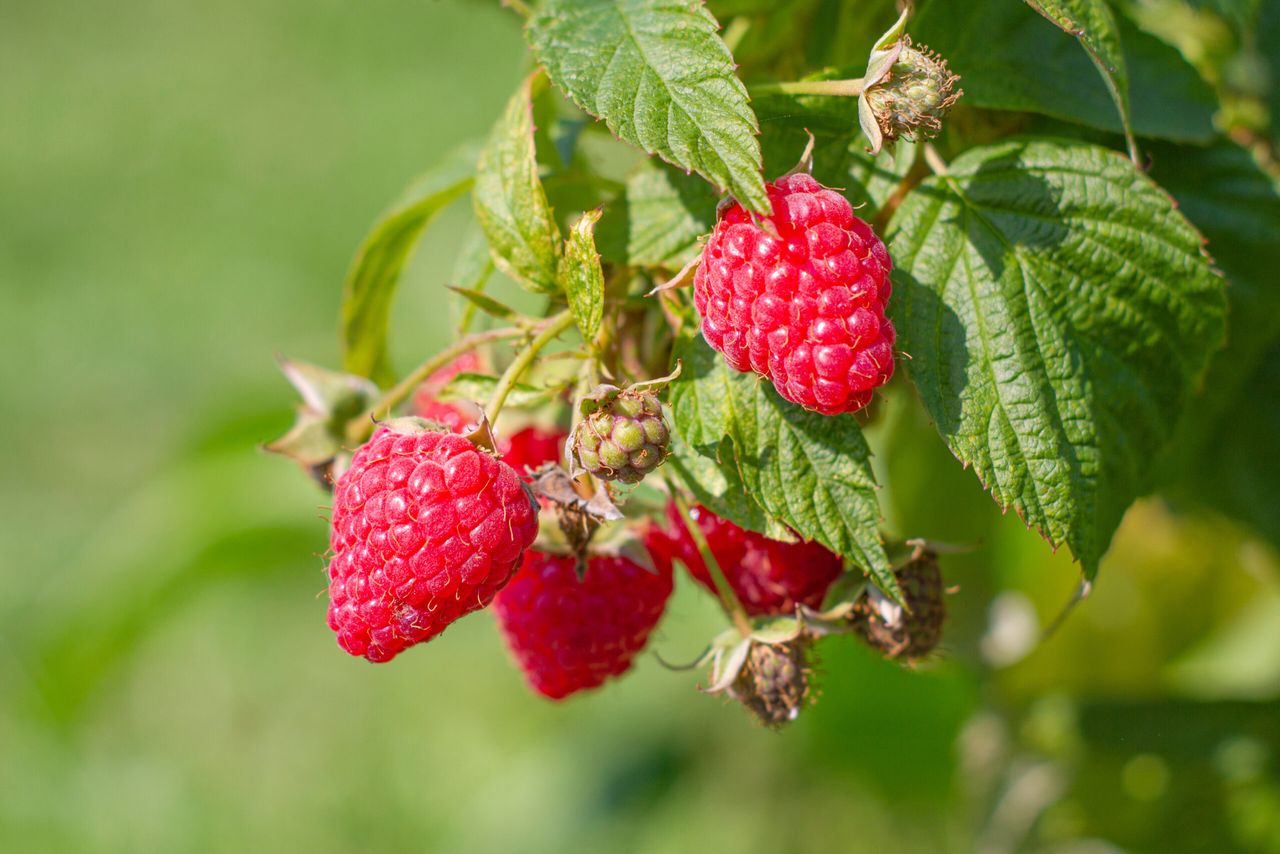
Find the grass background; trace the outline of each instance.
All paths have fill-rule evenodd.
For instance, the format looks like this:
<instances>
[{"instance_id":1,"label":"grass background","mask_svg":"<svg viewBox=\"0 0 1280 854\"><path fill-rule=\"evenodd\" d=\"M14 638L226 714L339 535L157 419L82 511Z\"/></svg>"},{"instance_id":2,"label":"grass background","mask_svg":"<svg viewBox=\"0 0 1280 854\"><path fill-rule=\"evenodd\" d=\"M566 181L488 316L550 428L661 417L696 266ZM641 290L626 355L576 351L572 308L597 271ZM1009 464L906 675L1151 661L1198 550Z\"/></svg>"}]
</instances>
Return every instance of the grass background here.
<instances>
[{"instance_id":1,"label":"grass background","mask_svg":"<svg viewBox=\"0 0 1280 854\"><path fill-rule=\"evenodd\" d=\"M46 2L0 2L0 448L0 849L19 851L437 850L442 851L1280 851L1280 572L1274 552L1230 525L1149 500L1131 510L1091 599L1045 644L1033 637L1069 598L1078 578L1069 561L994 509L968 473L959 471L903 389L891 394L887 424L926 450L904 458L877 439L892 480L885 511L898 529L981 546L943 565L957 593L944 656L919 673L890 666L844 638L822 646L821 701L782 735L756 728L740 710L696 693L697 675L666 672L651 656L610 689L555 706L534 698L508 663L489 614L475 615L388 668L343 657L324 624L324 496L288 464L255 450L289 423L291 393L272 365L277 353L333 364L339 284L365 228L411 178L456 144L485 133L526 63L515 16L489 4L451 0L228 0L219 4ZM444 215L421 245L397 305L392 352L401 367L424 358L449 334L442 286L468 215L461 204ZM683 578L655 646L667 660L691 660L722 625L713 605Z\"/></svg>"}]
</instances>

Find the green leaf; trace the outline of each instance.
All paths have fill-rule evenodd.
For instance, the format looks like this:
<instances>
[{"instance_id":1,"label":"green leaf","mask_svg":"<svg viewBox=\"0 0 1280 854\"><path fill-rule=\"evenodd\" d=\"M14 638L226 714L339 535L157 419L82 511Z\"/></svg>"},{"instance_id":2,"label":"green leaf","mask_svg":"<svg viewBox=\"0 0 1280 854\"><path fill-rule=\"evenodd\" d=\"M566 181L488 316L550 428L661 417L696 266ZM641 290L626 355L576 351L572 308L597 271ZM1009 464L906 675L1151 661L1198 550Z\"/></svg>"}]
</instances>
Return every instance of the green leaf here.
<instances>
[{"instance_id":1,"label":"green leaf","mask_svg":"<svg viewBox=\"0 0 1280 854\"><path fill-rule=\"evenodd\" d=\"M757 212L766 213L770 207L763 184L757 122L748 101L746 89L735 76L733 57L717 33L718 24L699 0L546 0L531 18L527 30L530 43L553 81L585 111L603 119L615 135L681 168L695 171Z\"/></svg>"},{"instance_id":2,"label":"green leaf","mask_svg":"<svg viewBox=\"0 0 1280 854\"><path fill-rule=\"evenodd\" d=\"M519 316L515 310L494 298L478 290L454 286L449 286L450 290L462 297L467 303L495 318L506 320L511 320Z\"/></svg>"},{"instance_id":3,"label":"green leaf","mask_svg":"<svg viewBox=\"0 0 1280 854\"><path fill-rule=\"evenodd\" d=\"M456 258L450 280L450 288L465 298L463 302L453 301L455 326L462 335L469 331L476 309L491 311L476 299L485 300L483 292L494 270L491 254L482 230L473 217L469 223Z\"/></svg>"},{"instance_id":4,"label":"green leaf","mask_svg":"<svg viewBox=\"0 0 1280 854\"><path fill-rule=\"evenodd\" d=\"M1133 136L1130 110L1128 73L1115 16L1104 0L1026 0L1027 4L1068 34L1076 37L1087 52L1102 78L1116 106L1132 158L1137 162L1139 156Z\"/></svg>"},{"instance_id":5,"label":"green leaf","mask_svg":"<svg viewBox=\"0 0 1280 854\"><path fill-rule=\"evenodd\" d=\"M1168 196L1115 152L1072 140L1024 139L972 150L954 161L947 176L928 179L907 197L892 223L890 251L895 260L893 316L923 402L953 453L974 471L1002 508L1011 508L1056 546L1066 542L1091 578L1127 506L1150 486L1152 462L1225 334L1225 288L1201 251L1201 238L1176 210Z\"/></svg>"},{"instance_id":6,"label":"green leaf","mask_svg":"<svg viewBox=\"0 0 1280 854\"><path fill-rule=\"evenodd\" d=\"M399 279L425 228L437 214L471 187L475 158L474 149L467 147L454 152L437 167L416 180L397 203L380 218L362 244L344 283L341 311L341 334L344 370L385 382L391 375L386 349L389 310Z\"/></svg>"},{"instance_id":7,"label":"green leaf","mask_svg":"<svg viewBox=\"0 0 1280 854\"><path fill-rule=\"evenodd\" d=\"M1165 461L1165 491L1218 509L1247 523L1280 545L1280 479L1274 447L1280 406L1280 288L1275 272L1280 268L1280 190L1275 179L1262 170L1246 150L1223 140L1211 148L1156 147L1149 150L1154 166L1151 175L1175 196L1182 211L1208 238L1208 250L1227 277L1230 317L1228 344L1214 359L1200 393L1181 419Z\"/></svg>"},{"instance_id":8,"label":"green leaf","mask_svg":"<svg viewBox=\"0 0 1280 854\"><path fill-rule=\"evenodd\" d=\"M787 540L794 539L794 535L783 525L768 515L744 487L736 467L723 465L718 461L719 449L716 456L704 456L681 440L676 434L671 437L671 454L666 464L668 470L673 471L692 493L697 502L719 516L733 521L741 527L762 533L774 539ZM725 449L726 455L732 456L731 442Z\"/></svg>"},{"instance_id":9,"label":"green leaf","mask_svg":"<svg viewBox=\"0 0 1280 854\"><path fill-rule=\"evenodd\" d=\"M608 207L598 233L601 253L609 260L629 265L680 269L700 251L700 239L711 231L715 224L717 200L715 192L706 182L659 162L646 160L628 178L623 196Z\"/></svg>"},{"instance_id":10,"label":"green leaf","mask_svg":"<svg viewBox=\"0 0 1280 854\"><path fill-rule=\"evenodd\" d=\"M551 293L558 289L557 275L560 252L560 234L539 175L534 145L531 100L533 88L540 75L534 74L525 79L492 130L478 163L473 198L476 216L487 239L495 265L519 284L536 292Z\"/></svg>"},{"instance_id":11,"label":"green leaf","mask_svg":"<svg viewBox=\"0 0 1280 854\"><path fill-rule=\"evenodd\" d=\"M599 331L603 318L604 280L600 259L595 246L594 229L601 216L601 209L596 209L582 214L571 229L561 264L561 280L572 314L585 342L591 347Z\"/></svg>"},{"instance_id":12,"label":"green leaf","mask_svg":"<svg viewBox=\"0 0 1280 854\"><path fill-rule=\"evenodd\" d=\"M464 372L453 377L437 395L438 400L449 402L456 401L480 404L490 399L498 384L498 378L490 375ZM546 403L562 390L561 384L541 388L518 382L507 396L506 404L519 408L532 408Z\"/></svg>"},{"instance_id":13,"label":"green leaf","mask_svg":"<svg viewBox=\"0 0 1280 854\"><path fill-rule=\"evenodd\" d=\"M1216 422L1217 430L1210 438L1182 486L1181 494L1219 510L1246 523L1280 547L1280 454L1276 454L1276 440L1280 433L1280 341L1256 363L1253 371L1244 378L1244 389Z\"/></svg>"},{"instance_id":14,"label":"green leaf","mask_svg":"<svg viewBox=\"0 0 1280 854\"><path fill-rule=\"evenodd\" d=\"M725 467L725 487L735 487L751 497L772 521L786 525L804 539L817 541L868 571L889 592L897 589L878 530L880 515L870 453L857 422L852 416L826 417L783 401L771 384L751 374L736 372L693 331L686 330L677 341L676 353L683 363L683 373L670 385L670 406L674 429L688 449ZM739 513L741 502L712 508L730 510L728 518L741 526L769 534L756 512ZM699 476L697 467L686 455L676 470Z\"/></svg>"},{"instance_id":15,"label":"green leaf","mask_svg":"<svg viewBox=\"0 0 1280 854\"><path fill-rule=\"evenodd\" d=\"M1208 240L1208 252L1227 277L1230 312L1228 344L1214 359L1202 392L1181 422L1173 453L1192 461L1205 454L1208 444L1229 433L1233 425L1220 423L1224 412L1232 408L1241 393L1252 394L1246 383L1266 350L1280 337L1280 282L1276 281L1280 264L1280 195L1276 180L1261 169L1248 152L1231 142L1222 141L1210 148L1153 147L1149 152L1153 165L1151 177L1173 194L1182 212Z\"/></svg>"},{"instance_id":16,"label":"green leaf","mask_svg":"<svg viewBox=\"0 0 1280 854\"><path fill-rule=\"evenodd\" d=\"M1087 54L1023 2L932 0L922 5L911 29L914 38L939 52L961 78L966 104L994 109L1035 112L1113 132L1124 132L1114 101ZM1122 43L1128 77L1133 131L1139 135L1189 142L1210 142L1215 135L1213 116L1219 105L1215 94L1178 51L1121 19L1115 20Z\"/></svg>"}]
</instances>

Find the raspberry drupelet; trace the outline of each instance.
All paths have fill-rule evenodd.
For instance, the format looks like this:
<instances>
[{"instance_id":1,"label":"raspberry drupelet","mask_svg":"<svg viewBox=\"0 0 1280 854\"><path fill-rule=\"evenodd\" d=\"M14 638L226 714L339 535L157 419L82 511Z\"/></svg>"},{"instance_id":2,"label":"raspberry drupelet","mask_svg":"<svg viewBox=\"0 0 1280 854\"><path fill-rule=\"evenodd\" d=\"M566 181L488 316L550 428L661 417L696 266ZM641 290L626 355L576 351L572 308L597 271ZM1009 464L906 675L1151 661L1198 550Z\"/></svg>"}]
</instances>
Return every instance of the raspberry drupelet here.
<instances>
[{"instance_id":1,"label":"raspberry drupelet","mask_svg":"<svg viewBox=\"0 0 1280 854\"><path fill-rule=\"evenodd\" d=\"M867 223L855 216L848 199L800 172L766 185L773 212L756 223L739 203L730 204L722 213L705 249L695 279L695 303L702 320L703 337L738 371L752 371L771 380L783 398L826 416L857 411L870 403L874 390L887 382L893 374L894 329L884 312L891 293L891 262L886 248Z\"/></svg>"}]
</instances>

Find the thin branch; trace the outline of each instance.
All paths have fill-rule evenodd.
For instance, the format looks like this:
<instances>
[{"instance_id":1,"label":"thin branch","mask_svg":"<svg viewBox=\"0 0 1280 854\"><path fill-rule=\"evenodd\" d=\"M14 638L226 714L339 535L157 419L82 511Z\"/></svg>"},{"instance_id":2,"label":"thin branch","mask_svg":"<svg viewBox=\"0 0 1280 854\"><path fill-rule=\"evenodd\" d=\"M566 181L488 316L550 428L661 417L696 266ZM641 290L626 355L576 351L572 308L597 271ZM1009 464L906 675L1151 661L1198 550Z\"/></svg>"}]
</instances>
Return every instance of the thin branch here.
<instances>
[{"instance_id":1,"label":"thin branch","mask_svg":"<svg viewBox=\"0 0 1280 854\"><path fill-rule=\"evenodd\" d=\"M522 327L506 327L466 336L424 362L384 394L369 408L348 422L347 438L355 443L363 442L372 432L375 422L389 415L393 408L411 395L416 388L433 374L460 356L487 344L528 334L529 329Z\"/></svg>"},{"instance_id":2,"label":"thin branch","mask_svg":"<svg viewBox=\"0 0 1280 854\"><path fill-rule=\"evenodd\" d=\"M516 358L501 376L485 412L490 424L495 424L507 397L516 384L533 362L539 351L575 323L572 314L568 309L549 319L545 327Z\"/></svg>"},{"instance_id":3,"label":"thin branch","mask_svg":"<svg viewBox=\"0 0 1280 854\"><path fill-rule=\"evenodd\" d=\"M755 85L750 88L753 93L760 94L776 93L781 94L856 97L861 95L864 87L862 77L842 80L823 80L768 83Z\"/></svg>"},{"instance_id":4,"label":"thin branch","mask_svg":"<svg viewBox=\"0 0 1280 854\"><path fill-rule=\"evenodd\" d=\"M670 493L685 526L707 567L722 606L740 633L745 638L750 636L753 630L750 620L744 607L729 583L701 528L692 517L690 507L678 488L672 485Z\"/></svg>"}]
</instances>

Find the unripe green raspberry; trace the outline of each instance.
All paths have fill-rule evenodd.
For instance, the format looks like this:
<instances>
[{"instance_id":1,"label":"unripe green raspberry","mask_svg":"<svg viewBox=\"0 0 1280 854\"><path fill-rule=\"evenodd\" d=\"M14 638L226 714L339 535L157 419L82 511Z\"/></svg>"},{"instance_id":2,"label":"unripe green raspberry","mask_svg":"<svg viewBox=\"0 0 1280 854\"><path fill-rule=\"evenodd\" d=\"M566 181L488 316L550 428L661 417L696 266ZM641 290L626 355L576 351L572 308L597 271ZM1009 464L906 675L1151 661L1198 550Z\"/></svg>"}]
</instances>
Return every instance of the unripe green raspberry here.
<instances>
[{"instance_id":1,"label":"unripe green raspberry","mask_svg":"<svg viewBox=\"0 0 1280 854\"><path fill-rule=\"evenodd\" d=\"M584 402L582 419L574 430L571 448L577 467L601 479L635 483L664 462L669 452L669 433L657 395L653 390L623 389L606 385L597 388Z\"/></svg>"},{"instance_id":2,"label":"unripe green raspberry","mask_svg":"<svg viewBox=\"0 0 1280 854\"><path fill-rule=\"evenodd\" d=\"M900 52L885 76L866 88L864 96L886 141L930 139L941 130L941 120L963 92L954 88L958 76L950 72L945 60L926 48L918 49L913 46L909 36L903 38Z\"/></svg>"}]
</instances>

